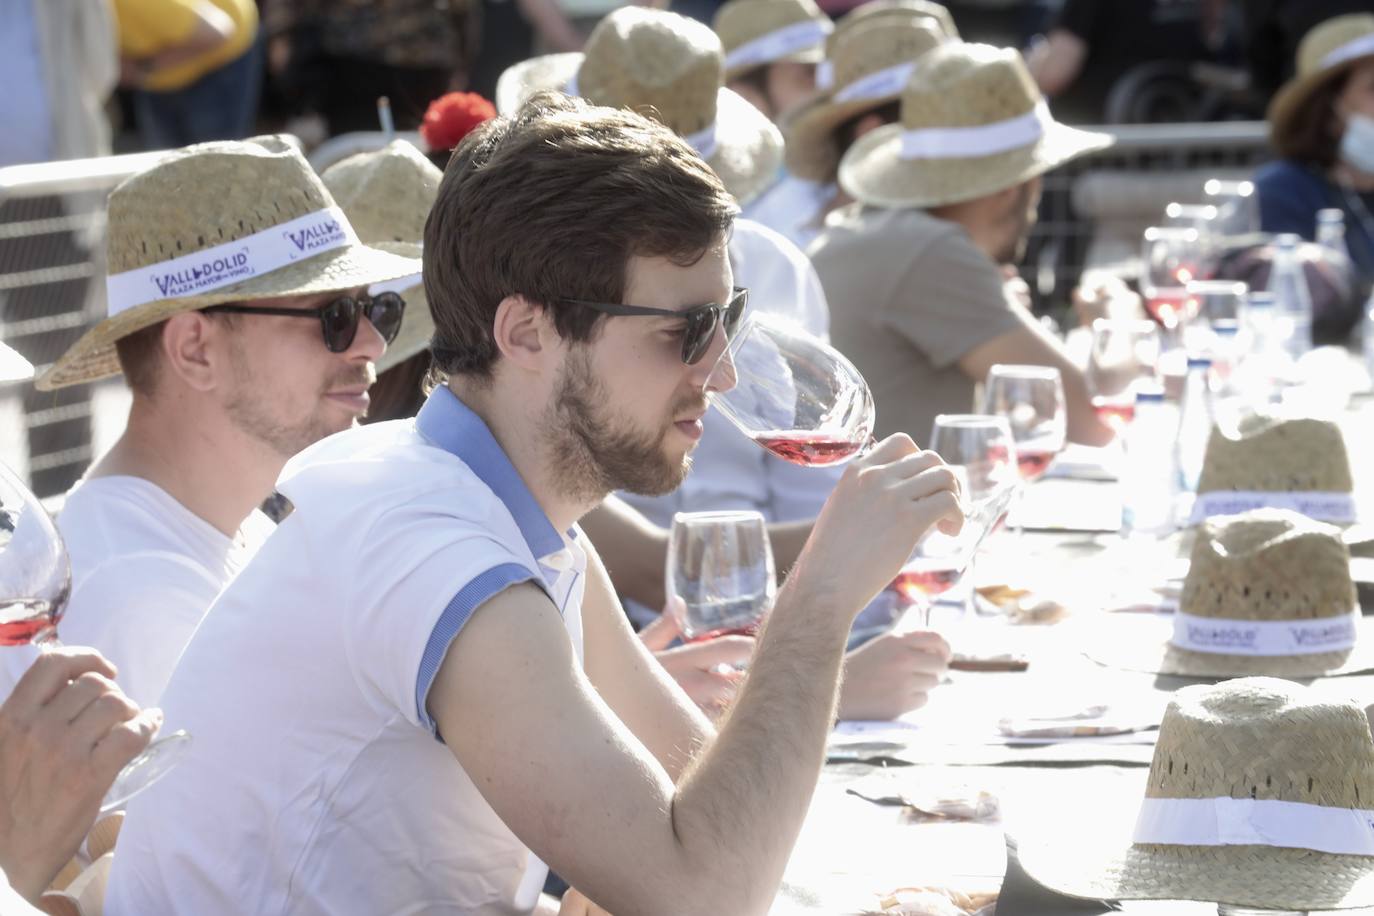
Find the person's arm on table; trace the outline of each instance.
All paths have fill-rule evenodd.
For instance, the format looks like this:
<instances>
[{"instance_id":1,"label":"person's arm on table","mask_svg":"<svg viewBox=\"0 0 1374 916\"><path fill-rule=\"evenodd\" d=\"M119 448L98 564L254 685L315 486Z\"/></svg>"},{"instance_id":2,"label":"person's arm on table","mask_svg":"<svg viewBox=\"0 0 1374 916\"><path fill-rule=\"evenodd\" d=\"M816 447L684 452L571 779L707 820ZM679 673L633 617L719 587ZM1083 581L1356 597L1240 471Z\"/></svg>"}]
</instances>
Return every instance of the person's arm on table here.
<instances>
[{"instance_id":1,"label":"person's arm on table","mask_svg":"<svg viewBox=\"0 0 1374 916\"><path fill-rule=\"evenodd\" d=\"M454 639L428 696L428 705L451 751L504 822L560 875L609 912L764 913L771 904L815 787L835 706L842 654L854 614L888 582L932 523L955 531L962 521L954 475L929 452L917 452L908 438L896 435L849 467L792 574L781 590L739 699L717 737L700 751L677 783L599 695L577 664L561 619L542 592L528 584L514 586L483 604Z\"/></svg>"},{"instance_id":2,"label":"person's arm on table","mask_svg":"<svg viewBox=\"0 0 1374 916\"><path fill-rule=\"evenodd\" d=\"M0 866L16 892L35 904L58 871L74 856L98 814L101 800L121 768L146 747L163 720L159 709L140 710L112 682L116 669L93 649L58 648L46 652L33 663L0 709Z\"/></svg>"}]
</instances>

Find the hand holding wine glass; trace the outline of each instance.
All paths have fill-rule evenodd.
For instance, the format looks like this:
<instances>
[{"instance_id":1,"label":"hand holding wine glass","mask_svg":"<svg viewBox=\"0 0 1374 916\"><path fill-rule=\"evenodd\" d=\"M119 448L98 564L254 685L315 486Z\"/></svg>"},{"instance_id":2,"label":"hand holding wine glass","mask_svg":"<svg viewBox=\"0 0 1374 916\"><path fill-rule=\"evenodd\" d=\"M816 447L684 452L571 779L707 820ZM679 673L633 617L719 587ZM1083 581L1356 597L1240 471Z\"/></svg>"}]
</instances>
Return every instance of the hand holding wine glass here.
<instances>
[{"instance_id":1,"label":"hand holding wine glass","mask_svg":"<svg viewBox=\"0 0 1374 916\"><path fill-rule=\"evenodd\" d=\"M44 650L58 646L57 625L64 611L71 587L70 561L59 533L39 501L9 468L0 463L0 646L35 645ZM182 730L157 740L121 770L106 794L101 813L117 808L160 778L178 761L189 745L190 736Z\"/></svg>"}]
</instances>

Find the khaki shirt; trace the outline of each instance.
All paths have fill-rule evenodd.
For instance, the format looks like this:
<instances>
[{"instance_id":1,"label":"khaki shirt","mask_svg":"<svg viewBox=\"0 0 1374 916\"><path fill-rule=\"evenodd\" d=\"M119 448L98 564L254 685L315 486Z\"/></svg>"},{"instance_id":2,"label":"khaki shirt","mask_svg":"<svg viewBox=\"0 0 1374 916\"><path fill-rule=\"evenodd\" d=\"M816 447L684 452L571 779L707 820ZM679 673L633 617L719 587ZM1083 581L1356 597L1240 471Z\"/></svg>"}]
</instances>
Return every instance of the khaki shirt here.
<instances>
[{"instance_id":1,"label":"khaki shirt","mask_svg":"<svg viewBox=\"0 0 1374 916\"><path fill-rule=\"evenodd\" d=\"M976 346L1026 325L1025 311L1008 299L999 267L976 246L960 224L934 218L922 210L883 210L855 204L832 213L824 232L809 251L831 308L831 340L867 378L876 402L876 433L880 438L898 431L907 432L919 445L928 442L936 414L974 412L975 380L966 376L957 362Z\"/></svg>"}]
</instances>

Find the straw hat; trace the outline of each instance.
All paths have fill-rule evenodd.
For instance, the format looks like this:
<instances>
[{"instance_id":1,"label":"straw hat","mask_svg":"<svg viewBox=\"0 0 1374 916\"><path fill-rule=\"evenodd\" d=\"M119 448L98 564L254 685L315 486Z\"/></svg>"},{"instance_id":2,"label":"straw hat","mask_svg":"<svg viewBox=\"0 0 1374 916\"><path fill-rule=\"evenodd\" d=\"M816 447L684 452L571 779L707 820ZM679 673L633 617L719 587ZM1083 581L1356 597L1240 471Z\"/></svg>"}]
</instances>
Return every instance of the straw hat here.
<instances>
[{"instance_id":1,"label":"straw hat","mask_svg":"<svg viewBox=\"0 0 1374 916\"><path fill-rule=\"evenodd\" d=\"M954 20L948 9L941 4L930 0L869 0L851 9L840 18L837 30L874 17L917 18L931 20L949 39L959 39L960 35ZM827 41L826 54L830 58L833 47L832 41Z\"/></svg>"},{"instance_id":2,"label":"straw hat","mask_svg":"<svg viewBox=\"0 0 1374 916\"><path fill-rule=\"evenodd\" d=\"M1357 64L1374 58L1374 13L1357 13L1335 17L1315 26L1302 38L1297 51L1296 75L1275 94L1267 111L1272 143L1281 156L1292 156L1294 119L1318 89L1346 73Z\"/></svg>"},{"instance_id":3,"label":"straw hat","mask_svg":"<svg viewBox=\"0 0 1374 916\"><path fill-rule=\"evenodd\" d=\"M1374 746L1364 711L1353 702L1327 699L1296 683L1270 678L1246 678L1178 689L1164 714L1142 803L1132 831L1126 823L1103 822L1100 808L1085 799L1080 823L1055 823L1053 838L1025 834L1019 838L1019 858L1028 875L1043 885L1074 897L1119 900L1194 900L1279 909L1318 910L1374 905Z\"/></svg>"},{"instance_id":4,"label":"straw hat","mask_svg":"<svg viewBox=\"0 0 1374 916\"><path fill-rule=\"evenodd\" d=\"M785 125L786 144L785 157L789 172L800 178L822 182L832 180L841 155L834 131L848 119L897 100L917 63L924 55L949 39L935 19L898 9L860 19L846 18L831 37L824 70L827 84L822 93L798 109Z\"/></svg>"},{"instance_id":5,"label":"straw hat","mask_svg":"<svg viewBox=\"0 0 1374 916\"><path fill-rule=\"evenodd\" d=\"M812 0L729 0L717 10L712 24L724 47L725 81L733 80L759 67L779 62L819 63L823 58L826 39L833 29L831 21Z\"/></svg>"},{"instance_id":6,"label":"straw hat","mask_svg":"<svg viewBox=\"0 0 1374 916\"><path fill-rule=\"evenodd\" d=\"M1097 626L1085 642L1087 655L1100 663L1129 669L1197 677L1225 677L1258 674L1286 677L1312 677L1353 673L1374 668L1374 641L1362 617L1349 567L1349 552L1338 529L1283 509L1257 509L1242 515L1221 517L1204 524L1195 541L1177 612L1169 619L1116 614Z\"/></svg>"},{"instance_id":7,"label":"straw hat","mask_svg":"<svg viewBox=\"0 0 1374 916\"><path fill-rule=\"evenodd\" d=\"M275 136L241 141L208 143L187 147L118 185L109 197L107 228L107 318L85 334L37 381L43 391L96 380L121 372L113 342L179 313L225 302L322 293L391 280L418 272L420 262L364 246L298 149Z\"/></svg>"},{"instance_id":8,"label":"straw hat","mask_svg":"<svg viewBox=\"0 0 1374 916\"><path fill-rule=\"evenodd\" d=\"M34 370L32 364L18 352L4 343L0 341L0 383L10 382L25 381L33 377Z\"/></svg>"},{"instance_id":9,"label":"straw hat","mask_svg":"<svg viewBox=\"0 0 1374 916\"><path fill-rule=\"evenodd\" d=\"M365 243L389 252L418 259L421 255L425 221L437 197L442 172L410 142L396 139L381 150L351 156L329 167L320 177ZM378 374L428 348L435 329L433 320L418 272L412 276L381 285L402 293L408 304L397 338L389 346L376 366Z\"/></svg>"},{"instance_id":10,"label":"straw hat","mask_svg":"<svg viewBox=\"0 0 1374 916\"><path fill-rule=\"evenodd\" d=\"M637 110L660 121L694 147L741 204L751 199L775 181L782 157L782 135L763 113L723 85L724 62L721 41L706 25L676 14L635 6L624 6L605 16L589 36L584 52L544 55L511 66L499 78L496 94L497 111L509 116L530 96L539 90L554 89L576 94L597 105Z\"/></svg>"},{"instance_id":11,"label":"straw hat","mask_svg":"<svg viewBox=\"0 0 1374 916\"><path fill-rule=\"evenodd\" d=\"M1229 514L1266 505L1294 509L1319 520L1342 523L1354 522L1353 480L1342 433L1336 423L1310 418L1284 419L1266 415L1248 415L1233 425L1214 425L1207 444L1193 517L1195 523L1209 516Z\"/></svg>"},{"instance_id":12,"label":"straw hat","mask_svg":"<svg viewBox=\"0 0 1374 916\"><path fill-rule=\"evenodd\" d=\"M858 139L841 160L839 182L851 196L867 204L889 207L930 207L974 199L1018 185L1083 154L1103 149L1115 142L1110 135L1079 130L1054 121L1019 52L980 44L948 43L925 55L901 97L901 123L880 127Z\"/></svg>"}]
</instances>

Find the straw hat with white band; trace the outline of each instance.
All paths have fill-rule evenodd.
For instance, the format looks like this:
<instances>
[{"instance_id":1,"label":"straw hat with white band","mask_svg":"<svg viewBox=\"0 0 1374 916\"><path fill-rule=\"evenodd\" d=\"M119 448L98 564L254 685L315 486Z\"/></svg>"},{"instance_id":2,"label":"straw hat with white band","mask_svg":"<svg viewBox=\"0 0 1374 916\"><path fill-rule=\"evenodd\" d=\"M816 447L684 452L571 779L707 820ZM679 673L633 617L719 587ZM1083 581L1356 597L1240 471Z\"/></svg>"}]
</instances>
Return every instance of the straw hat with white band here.
<instances>
[{"instance_id":1,"label":"straw hat with white band","mask_svg":"<svg viewBox=\"0 0 1374 916\"><path fill-rule=\"evenodd\" d=\"M1106 148L1114 142L1110 135L1079 130L1054 121L1019 52L980 44L949 43L926 54L901 95L901 123L882 126L859 138L843 157L839 173L840 185L849 195L866 204L887 207L931 207L979 198L1020 184L1081 155Z\"/></svg>"},{"instance_id":2,"label":"straw hat with white band","mask_svg":"<svg viewBox=\"0 0 1374 916\"><path fill-rule=\"evenodd\" d=\"M949 39L932 18L903 14L843 22L833 35L826 62L829 84L824 92L799 109L785 124L786 146L785 157L789 172L802 179L821 182L833 180L840 154L834 131L852 117L878 108L897 99L923 56Z\"/></svg>"},{"instance_id":3,"label":"straw hat with white band","mask_svg":"<svg viewBox=\"0 0 1374 916\"><path fill-rule=\"evenodd\" d=\"M1331 699L1293 682L1269 678L1244 678L1210 686L1191 686L1177 690L1163 717L1141 807L1133 820L1103 817L1102 806L1086 800L1079 813L1055 822L1051 838L1046 824L1018 836L1020 863L1036 882L1073 897L1108 900L1187 900L1306 911L1374 905L1374 745L1364 711L1352 701Z\"/></svg>"},{"instance_id":4,"label":"straw hat with white band","mask_svg":"<svg viewBox=\"0 0 1374 916\"><path fill-rule=\"evenodd\" d=\"M380 150L351 156L326 169L321 178L365 244L406 257L421 258L425 222L438 194L442 172L411 143L397 139ZM376 367L379 374L427 348L434 333L434 325L419 272L401 279L371 286L370 293L391 290L401 293L407 304L401 328Z\"/></svg>"},{"instance_id":5,"label":"straw hat with white band","mask_svg":"<svg viewBox=\"0 0 1374 916\"><path fill-rule=\"evenodd\" d=\"M1263 415L1249 415L1233 424L1217 423L1209 436L1192 515L1192 524L1213 516L1233 514L1260 507L1290 508L1318 520L1339 524L1356 522L1356 504L1353 494L1353 479L1343 436L1338 424L1313 418L1284 419Z\"/></svg>"},{"instance_id":6,"label":"straw hat with white band","mask_svg":"<svg viewBox=\"0 0 1374 916\"><path fill-rule=\"evenodd\" d=\"M1374 13L1357 13L1332 18L1314 27L1302 38L1297 51L1296 76L1278 91L1270 103L1267 114L1273 145L1281 156L1291 156L1296 117L1318 89L1346 73L1359 62L1374 59Z\"/></svg>"},{"instance_id":7,"label":"straw hat with white band","mask_svg":"<svg viewBox=\"0 0 1374 916\"><path fill-rule=\"evenodd\" d=\"M95 380L120 373L114 342L176 314L220 303L347 290L416 273L420 262L365 246L298 149L274 136L243 141L206 143L186 148L118 185L109 197L107 227L107 318L83 335L36 383L43 391Z\"/></svg>"},{"instance_id":8,"label":"straw hat with white band","mask_svg":"<svg viewBox=\"0 0 1374 916\"><path fill-rule=\"evenodd\" d=\"M676 14L635 6L625 6L605 16L590 35L583 53L556 54L533 58L508 68L497 83L496 100L498 111L508 116L537 91L551 89L579 95L595 105L633 109L654 118L684 138L714 170L729 192L743 204L773 183L782 159L782 136L765 115L737 94L723 87L724 57L720 39L706 25Z\"/></svg>"},{"instance_id":9,"label":"straw hat with white band","mask_svg":"<svg viewBox=\"0 0 1374 916\"><path fill-rule=\"evenodd\" d=\"M1198 530L1177 611L1171 615L1116 614L1088 624L1080 642L1086 655L1104 666L1197 677L1228 677L1258 674L1283 677L1315 677L1355 673L1374 669L1374 635L1362 616L1351 574L1349 552L1338 529L1285 509L1260 509L1210 520Z\"/></svg>"},{"instance_id":10,"label":"straw hat with white band","mask_svg":"<svg viewBox=\"0 0 1374 916\"><path fill-rule=\"evenodd\" d=\"M730 0L719 8L713 20L713 28L721 40L724 50L725 81L733 80L757 68L780 62L819 63L824 57L824 44L833 27L831 21L812 0Z\"/></svg>"}]
</instances>

